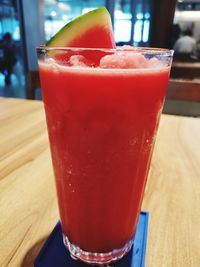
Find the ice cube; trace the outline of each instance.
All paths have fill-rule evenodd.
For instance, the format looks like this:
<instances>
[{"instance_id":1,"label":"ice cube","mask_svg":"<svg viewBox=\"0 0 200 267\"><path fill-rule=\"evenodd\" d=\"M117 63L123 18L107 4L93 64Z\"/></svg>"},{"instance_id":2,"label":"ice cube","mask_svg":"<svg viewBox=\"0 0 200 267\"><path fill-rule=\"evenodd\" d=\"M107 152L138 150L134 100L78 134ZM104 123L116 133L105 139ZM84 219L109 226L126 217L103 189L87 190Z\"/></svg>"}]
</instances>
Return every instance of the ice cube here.
<instances>
[{"instance_id":1,"label":"ice cube","mask_svg":"<svg viewBox=\"0 0 200 267\"><path fill-rule=\"evenodd\" d=\"M112 55L107 55L103 57L100 61L100 67L103 68L122 68L126 69L135 68L141 68L145 67L146 63L146 60L142 54L135 52L118 51L118 52Z\"/></svg>"},{"instance_id":2,"label":"ice cube","mask_svg":"<svg viewBox=\"0 0 200 267\"><path fill-rule=\"evenodd\" d=\"M70 65L76 67L89 67L87 64L87 59L82 55L72 55L69 60Z\"/></svg>"},{"instance_id":3,"label":"ice cube","mask_svg":"<svg viewBox=\"0 0 200 267\"><path fill-rule=\"evenodd\" d=\"M158 68L163 67L164 63L165 62L163 62L157 58L156 57L152 57L154 58L148 59L146 61L147 68Z\"/></svg>"}]
</instances>

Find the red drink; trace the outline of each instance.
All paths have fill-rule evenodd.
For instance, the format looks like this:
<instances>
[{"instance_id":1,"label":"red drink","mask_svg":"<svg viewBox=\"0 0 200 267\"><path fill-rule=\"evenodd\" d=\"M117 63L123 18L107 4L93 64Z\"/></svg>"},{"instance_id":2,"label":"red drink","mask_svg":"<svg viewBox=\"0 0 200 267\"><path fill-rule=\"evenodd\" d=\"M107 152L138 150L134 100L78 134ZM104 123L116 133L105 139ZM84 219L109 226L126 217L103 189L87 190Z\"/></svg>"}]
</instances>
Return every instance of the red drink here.
<instances>
[{"instance_id":1,"label":"red drink","mask_svg":"<svg viewBox=\"0 0 200 267\"><path fill-rule=\"evenodd\" d=\"M107 68L97 68L66 66L60 66L54 63L40 63L40 75L49 135L58 196L59 206L63 232L70 242L85 251L93 252L106 253L123 247L133 238L136 228L146 182L152 151L169 75L170 60L169 55L164 63L154 66L153 62L143 58L149 64L141 69L137 66L133 68L123 68L117 69L115 61L115 69Z\"/></svg>"}]
</instances>

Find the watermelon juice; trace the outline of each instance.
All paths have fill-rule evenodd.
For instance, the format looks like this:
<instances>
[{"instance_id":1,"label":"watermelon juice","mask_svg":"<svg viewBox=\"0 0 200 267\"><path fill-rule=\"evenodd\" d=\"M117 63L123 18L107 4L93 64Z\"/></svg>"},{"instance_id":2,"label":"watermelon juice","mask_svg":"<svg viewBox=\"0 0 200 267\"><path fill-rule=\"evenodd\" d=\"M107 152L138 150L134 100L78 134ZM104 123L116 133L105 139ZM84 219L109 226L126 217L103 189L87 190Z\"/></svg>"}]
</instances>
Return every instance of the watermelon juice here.
<instances>
[{"instance_id":1,"label":"watermelon juice","mask_svg":"<svg viewBox=\"0 0 200 267\"><path fill-rule=\"evenodd\" d=\"M120 51L118 56L110 54L101 58L98 67L93 67L86 65L87 61L86 54L82 58L80 54L66 59L66 64L62 61L62 65L54 60L43 59L39 61L39 66L43 98L45 109L58 197L59 207L63 233L71 243L79 247L84 251L106 253L124 247L134 237L148 173L153 146L164 99L171 63L171 57L168 52L163 61L153 57L146 58L138 53L132 52L131 56L123 56ZM71 60L77 64L71 64Z\"/></svg>"}]
</instances>

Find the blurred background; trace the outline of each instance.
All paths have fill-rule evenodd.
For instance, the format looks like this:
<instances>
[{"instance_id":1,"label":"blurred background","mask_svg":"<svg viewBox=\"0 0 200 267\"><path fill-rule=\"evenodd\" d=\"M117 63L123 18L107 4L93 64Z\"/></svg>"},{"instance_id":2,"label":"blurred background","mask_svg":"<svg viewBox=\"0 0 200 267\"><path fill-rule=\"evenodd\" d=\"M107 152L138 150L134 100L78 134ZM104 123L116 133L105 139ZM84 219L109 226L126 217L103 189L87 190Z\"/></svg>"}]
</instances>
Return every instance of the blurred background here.
<instances>
[{"instance_id":1,"label":"blurred background","mask_svg":"<svg viewBox=\"0 0 200 267\"><path fill-rule=\"evenodd\" d=\"M35 99L40 100L41 96L36 53L35 49L37 45L43 44L48 40L63 26L75 17L98 7L106 6L111 15L115 38L118 46L126 44L137 46L144 46L170 48L175 50L175 54L169 83L164 111L165 113L183 115L196 116L200 116L200 0L101 0L31 0L0 0L0 96L22 98Z\"/></svg>"}]
</instances>

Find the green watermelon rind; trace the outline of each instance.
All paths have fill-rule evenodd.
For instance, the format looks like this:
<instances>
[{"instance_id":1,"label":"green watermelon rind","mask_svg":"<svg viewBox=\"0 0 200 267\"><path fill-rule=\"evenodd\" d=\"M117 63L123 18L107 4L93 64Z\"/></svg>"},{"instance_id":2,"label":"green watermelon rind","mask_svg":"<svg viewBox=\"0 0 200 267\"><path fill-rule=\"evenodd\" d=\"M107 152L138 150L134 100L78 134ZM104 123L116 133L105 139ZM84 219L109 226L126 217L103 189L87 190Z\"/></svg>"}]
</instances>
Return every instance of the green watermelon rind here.
<instances>
[{"instance_id":1,"label":"green watermelon rind","mask_svg":"<svg viewBox=\"0 0 200 267\"><path fill-rule=\"evenodd\" d=\"M47 47L65 47L70 46L70 42L82 34L84 34L85 30L90 29L96 26L100 26L109 25L112 27L111 21L109 13L105 7L101 7L101 8L96 9L82 15L76 18L67 24L56 33L46 44Z\"/></svg>"}]
</instances>

